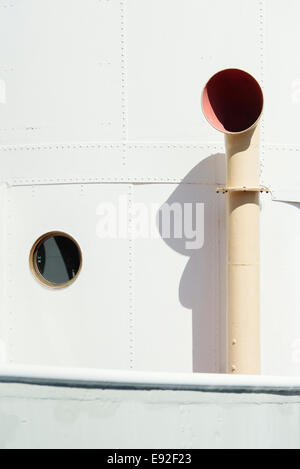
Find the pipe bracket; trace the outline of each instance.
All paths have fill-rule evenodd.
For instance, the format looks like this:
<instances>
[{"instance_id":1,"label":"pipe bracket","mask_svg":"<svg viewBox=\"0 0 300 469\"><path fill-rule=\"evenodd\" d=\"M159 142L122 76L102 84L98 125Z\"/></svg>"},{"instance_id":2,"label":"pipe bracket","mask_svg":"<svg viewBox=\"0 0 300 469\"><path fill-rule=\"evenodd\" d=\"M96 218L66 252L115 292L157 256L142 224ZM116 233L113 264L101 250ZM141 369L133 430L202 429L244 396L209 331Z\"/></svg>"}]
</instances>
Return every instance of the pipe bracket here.
<instances>
[{"instance_id":1,"label":"pipe bracket","mask_svg":"<svg viewBox=\"0 0 300 469\"><path fill-rule=\"evenodd\" d=\"M224 193L222 194L233 192L257 192L264 193L262 192L269 193L270 191L270 189L264 186L254 187L248 187L244 186L236 187L224 186L226 187L218 187L216 190L217 193Z\"/></svg>"}]
</instances>

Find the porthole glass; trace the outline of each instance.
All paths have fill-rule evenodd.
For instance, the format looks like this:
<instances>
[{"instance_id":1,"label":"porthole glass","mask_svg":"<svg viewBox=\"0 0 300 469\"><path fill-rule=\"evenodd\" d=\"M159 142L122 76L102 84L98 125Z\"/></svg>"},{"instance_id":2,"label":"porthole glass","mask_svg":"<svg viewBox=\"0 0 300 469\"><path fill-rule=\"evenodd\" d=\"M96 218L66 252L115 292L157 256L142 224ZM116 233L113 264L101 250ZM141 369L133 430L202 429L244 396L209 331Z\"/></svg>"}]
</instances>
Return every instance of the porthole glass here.
<instances>
[{"instance_id":1,"label":"porthole glass","mask_svg":"<svg viewBox=\"0 0 300 469\"><path fill-rule=\"evenodd\" d=\"M45 234L38 239L34 244L31 250L30 257L30 265L34 275L43 284L57 288L67 286L73 282L80 272L82 261L81 251L79 245L70 235L58 231Z\"/></svg>"}]
</instances>

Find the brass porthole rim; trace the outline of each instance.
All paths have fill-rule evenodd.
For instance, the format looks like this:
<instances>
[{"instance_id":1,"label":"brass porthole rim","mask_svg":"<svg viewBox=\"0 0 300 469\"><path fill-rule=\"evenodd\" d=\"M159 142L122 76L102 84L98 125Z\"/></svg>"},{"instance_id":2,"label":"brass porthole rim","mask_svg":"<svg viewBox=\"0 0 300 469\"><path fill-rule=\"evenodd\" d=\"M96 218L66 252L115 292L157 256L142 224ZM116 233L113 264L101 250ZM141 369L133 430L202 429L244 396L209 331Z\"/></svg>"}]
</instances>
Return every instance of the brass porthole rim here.
<instances>
[{"instance_id":1,"label":"brass porthole rim","mask_svg":"<svg viewBox=\"0 0 300 469\"><path fill-rule=\"evenodd\" d=\"M70 235L64 232L60 231L52 231L44 234L39 237L34 243L30 251L29 257L29 261L30 269L35 279L39 281L43 285L49 287L53 289L57 289L64 288L72 284L77 278L81 270L82 266L82 252L79 243ZM61 284L57 284L50 282L46 279L43 276L40 272L37 265L37 253L38 249L43 242L53 236L61 236L65 237L69 239L74 243L78 250L80 261L78 270L73 278L66 282Z\"/></svg>"}]
</instances>

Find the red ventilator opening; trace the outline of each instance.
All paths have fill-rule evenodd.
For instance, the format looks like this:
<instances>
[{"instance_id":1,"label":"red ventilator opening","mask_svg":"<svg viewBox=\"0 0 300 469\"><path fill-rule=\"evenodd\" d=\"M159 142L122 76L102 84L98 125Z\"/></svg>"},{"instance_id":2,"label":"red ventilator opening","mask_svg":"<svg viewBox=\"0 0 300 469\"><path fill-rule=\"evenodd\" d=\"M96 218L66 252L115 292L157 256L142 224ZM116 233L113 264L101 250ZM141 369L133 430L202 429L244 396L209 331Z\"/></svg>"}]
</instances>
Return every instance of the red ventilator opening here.
<instances>
[{"instance_id":1,"label":"red ventilator opening","mask_svg":"<svg viewBox=\"0 0 300 469\"><path fill-rule=\"evenodd\" d=\"M256 124L263 110L263 92L258 82L251 75L244 71L237 69L227 69L217 73L209 80L204 89L202 95L202 106L205 117L214 128L225 133L239 133L247 130Z\"/></svg>"}]
</instances>

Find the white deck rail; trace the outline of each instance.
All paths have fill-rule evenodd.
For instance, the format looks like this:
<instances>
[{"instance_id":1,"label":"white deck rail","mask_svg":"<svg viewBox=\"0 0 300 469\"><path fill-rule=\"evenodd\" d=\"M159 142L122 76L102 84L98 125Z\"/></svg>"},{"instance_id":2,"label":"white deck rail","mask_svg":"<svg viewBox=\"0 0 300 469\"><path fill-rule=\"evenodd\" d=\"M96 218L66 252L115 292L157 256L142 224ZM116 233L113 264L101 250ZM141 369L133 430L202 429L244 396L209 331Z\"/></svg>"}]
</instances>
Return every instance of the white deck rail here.
<instances>
[{"instance_id":1,"label":"white deck rail","mask_svg":"<svg viewBox=\"0 0 300 469\"><path fill-rule=\"evenodd\" d=\"M300 392L300 377L267 376L234 375L217 374L144 372L140 371L108 370L89 369L83 368L43 367L19 365L1 365L0 370L0 382L15 382L45 385L83 387L100 387L152 389L203 390L221 391L267 392Z\"/></svg>"}]
</instances>

